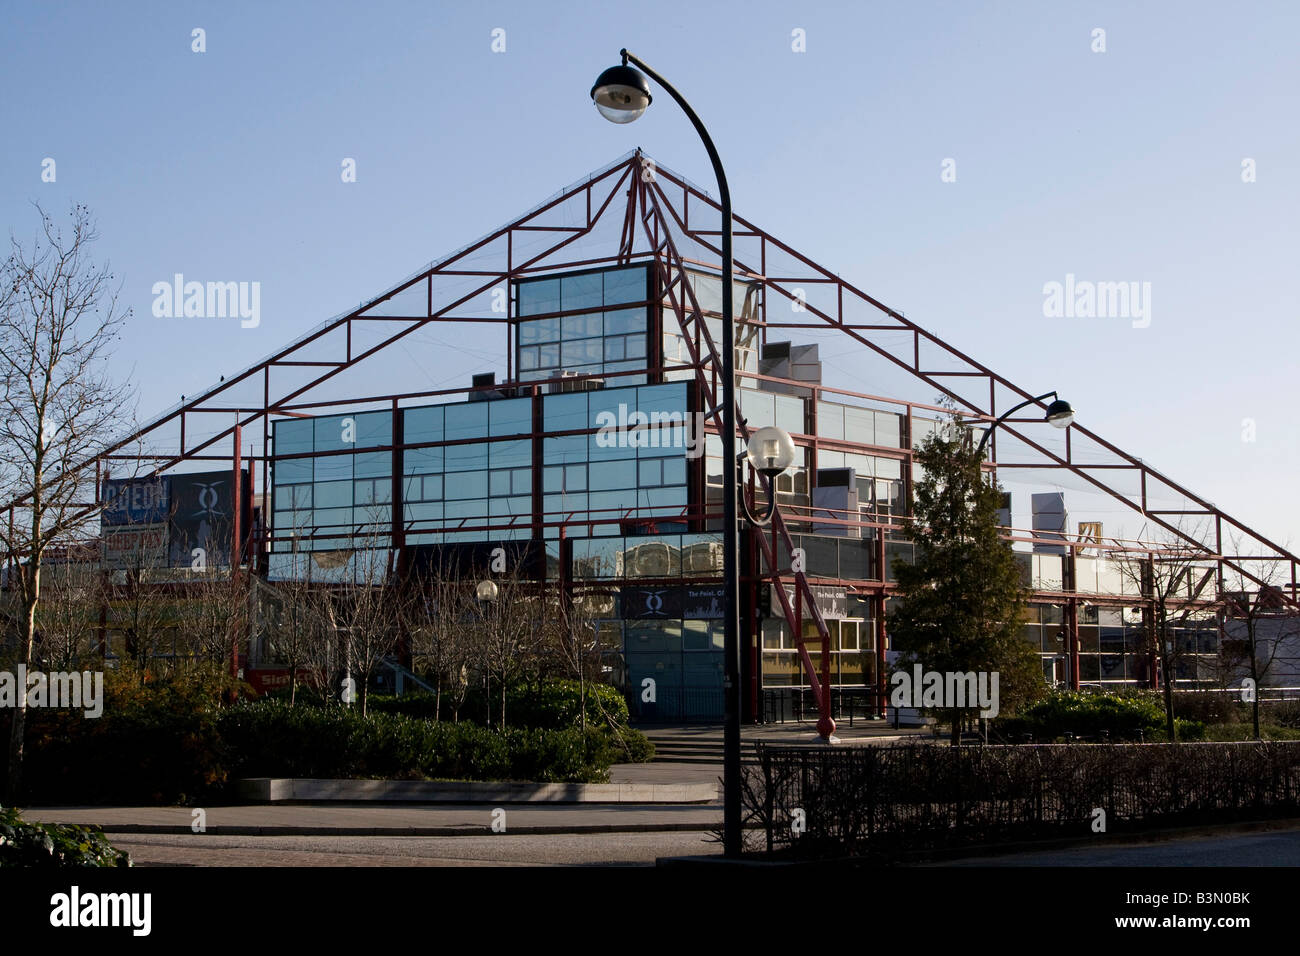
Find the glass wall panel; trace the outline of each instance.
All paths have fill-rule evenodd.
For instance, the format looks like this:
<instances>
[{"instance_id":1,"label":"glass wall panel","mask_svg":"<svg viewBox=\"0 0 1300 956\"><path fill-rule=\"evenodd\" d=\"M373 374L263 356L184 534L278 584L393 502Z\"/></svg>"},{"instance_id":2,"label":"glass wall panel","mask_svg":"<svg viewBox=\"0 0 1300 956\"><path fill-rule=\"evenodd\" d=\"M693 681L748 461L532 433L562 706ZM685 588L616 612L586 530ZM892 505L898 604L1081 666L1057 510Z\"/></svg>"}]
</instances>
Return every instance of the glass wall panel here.
<instances>
[{"instance_id":1,"label":"glass wall panel","mask_svg":"<svg viewBox=\"0 0 1300 956\"><path fill-rule=\"evenodd\" d=\"M532 398L518 398L516 399L501 399L480 403L487 405L489 410L490 436L496 436L532 433Z\"/></svg>"}]
</instances>

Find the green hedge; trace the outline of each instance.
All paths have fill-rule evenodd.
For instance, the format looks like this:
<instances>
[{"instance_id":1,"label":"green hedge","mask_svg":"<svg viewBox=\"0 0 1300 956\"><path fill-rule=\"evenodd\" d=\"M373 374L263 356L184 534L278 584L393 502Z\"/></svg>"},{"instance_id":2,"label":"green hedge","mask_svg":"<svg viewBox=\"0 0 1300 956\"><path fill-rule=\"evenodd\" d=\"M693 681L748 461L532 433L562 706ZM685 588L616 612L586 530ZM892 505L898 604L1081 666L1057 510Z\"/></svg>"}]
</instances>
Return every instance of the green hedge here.
<instances>
[{"instance_id":1,"label":"green hedge","mask_svg":"<svg viewBox=\"0 0 1300 956\"><path fill-rule=\"evenodd\" d=\"M60 824L40 824L24 822L16 809L0 807L0 867L128 867L132 865L129 855L112 847L98 828Z\"/></svg>"},{"instance_id":2,"label":"green hedge","mask_svg":"<svg viewBox=\"0 0 1300 956\"><path fill-rule=\"evenodd\" d=\"M362 718L357 711L340 707L291 707L279 700L240 704L219 714L220 735L232 756L231 777L275 776L343 778L506 780L549 782L604 782L616 757L605 734L592 729L584 736L579 729L509 729L503 733L466 722L438 722L379 711Z\"/></svg>"},{"instance_id":3,"label":"green hedge","mask_svg":"<svg viewBox=\"0 0 1300 956\"><path fill-rule=\"evenodd\" d=\"M1013 743L1028 737L1039 743L1063 740L1067 734L1096 741L1108 738L1114 742L1143 740L1161 741L1167 738L1165 713L1162 698L1155 692L1133 692L1107 693L1056 691L1028 707L1017 716L996 719L993 724L995 734ZM1175 727L1179 740L1202 740L1206 736L1204 723L1176 718Z\"/></svg>"},{"instance_id":4,"label":"green hedge","mask_svg":"<svg viewBox=\"0 0 1300 956\"><path fill-rule=\"evenodd\" d=\"M653 747L643 735L621 723L605 723L590 714L587 735L577 727L577 691L560 682L544 686L541 695L519 692L518 725L510 721L505 735L469 721L435 723L419 715L420 699L372 697L373 711L363 720L355 708L267 699L222 707L223 683L200 676L164 682L142 682L130 675L106 675L104 715L92 720L72 711L28 710L23 798L27 804L184 804L226 796L233 779L251 776L365 777L399 779L526 780L541 782L604 782L613 762L652 759ZM588 692L612 714L626 719L622 697L605 685L593 685ZM8 739L11 711L0 711L0 739ZM525 718L547 722L548 726L522 727ZM0 786L5 783L6 768L0 759Z\"/></svg>"}]
</instances>

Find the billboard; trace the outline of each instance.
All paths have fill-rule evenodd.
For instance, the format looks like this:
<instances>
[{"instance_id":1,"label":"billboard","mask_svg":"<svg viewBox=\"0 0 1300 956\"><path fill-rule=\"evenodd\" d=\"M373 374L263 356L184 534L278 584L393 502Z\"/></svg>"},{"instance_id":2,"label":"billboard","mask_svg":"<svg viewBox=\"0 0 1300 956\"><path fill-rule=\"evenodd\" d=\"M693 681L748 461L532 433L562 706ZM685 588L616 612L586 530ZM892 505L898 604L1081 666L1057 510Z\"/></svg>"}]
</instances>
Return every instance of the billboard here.
<instances>
[{"instance_id":1,"label":"billboard","mask_svg":"<svg viewBox=\"0 0 1300 956\"><path fill-rule=\"evenodd\" d=\"M104 482L102 498L106 505L101 513L101 527L111 527L153 525L165 523L169 517L169 490L167 477L160 476L147 479L111 479Z\"/></svg>"},{"instance_id":2,"label":"billboard","mask_svg":"<svg viewBox=\"0 0 1300 956\"><path fill-rule=\"evenodd\" d=\"M229 566L231 537L234 525L233 475L229 469L219 471L170 475L136 479L111 479L104 482L102 494L101 531L105 567L112 569L148 567L195 567L200 557L206 567ZM246 469L243 474L243 509L240 526L245 535L251 526L251 472Z\"/></svg>"},{"instance_id":3,"label":"billboard","mask_svg":"<svg viewBox=\"0 0 1300 956\"><path fill-rule=\"evenodd\" d=\"M168 552L168 526L164 523L124 527L105 527L102 531L103 553L103 567L111 570L150 568L166 565Z\"/></svg>"}]
</instances>

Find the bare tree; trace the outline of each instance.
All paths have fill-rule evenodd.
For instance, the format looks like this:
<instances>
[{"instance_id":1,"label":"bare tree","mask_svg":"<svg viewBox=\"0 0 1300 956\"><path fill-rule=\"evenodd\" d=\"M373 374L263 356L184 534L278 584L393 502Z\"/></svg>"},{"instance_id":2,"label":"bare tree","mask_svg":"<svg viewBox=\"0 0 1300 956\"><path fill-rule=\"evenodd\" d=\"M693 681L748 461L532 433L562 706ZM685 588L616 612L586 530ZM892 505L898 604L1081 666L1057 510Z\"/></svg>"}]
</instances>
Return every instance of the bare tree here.
<instances>
[{"instance_id":1,"label":"bare tree","mask_svg":"<svg viewBox=\"0 0 1300 956\"><path fill-rule=\"evenodd\" d=\"M485 696L489 701L491 677L497 679L499 695L499 726L503 731L506 727L506 704L508 688L518 676L535 663L539 652L546 642L545 631L546 609L544 600L527 581L512 573L496 576L492 580L497 592L490 599L478 601L478 625L474 630L476 655L484 682ZM487 723L491 725L489 702Z\"/></svg>"},{"instance_id":2,"label":"bare tree","mask_svg":"<svg viewBox=\"0 0 1300 956\"><path fill-rule=\"evenodd\" d=\"M468 621L472 620L474 609L469 587L465 581L460 580L454 568L443 568L426 579L415 575L411 582L411 599L402 604L406 618L404 626L411 639L413 660L422 662L435 687L435 722L440 719L443 696L446 687L456 720L468 688L468 671L471 654L470 642L466 636Z\"/></svg>"},{"instance_id":3,"label":"bare tree","mask_svg":"<svg viewBox=\"0 0 1300 956\"><path fill-rule=\"evenodd\" d=\"M78 540L55 545L50 551L44 575L42 599L37 609L37 641L33 654L52 670L77 670L90 656L99 630L99 613L104 597L104 576L99 566L100 553L97 543Z\"/></svg>"},{"instance_id":4,"label":"bare tree","mask_svg":"<svg viewBox=\"0 0 1300 956\"><path fill-rule=\"evenodd\" d=\"M369 687L375 675L398 646L405 611L401 608L406 596L391 574L392 553L381 530L384 526L377 515L364 533L355 537L350 566L352 573L338 585L333 607L337 616L334 621L347 657L350 672L355 675L360 693L361 714L367 715Z\"/></svg>"},{"instance_id":5,"label":"bare tree","mask_svg":"<svg viewBox=\"0 0 1300 956\"><path fill-rule=\"evenodd\" d=\"M109 379L105 361L130 311L119 311L112 273L90 260L89 247L99 235L85 206L74 206L67 235L37 206L42 228L29 249L11 237L11 253L0 267L0 499L12 503L0 524L0 543L15 567L20 603L20 659L31 665L45 554L53 542L83 528L96 500L93 458L106 439L127 424L130 389ZM19 693L9 743L9 791L14 796L20 789L24 748L26 696Z\"/></svg>"},{"instance_id":6,"label":"bare tree","mask_svg":"<svg viewBox=\"0 0 1300 956\"><path fill-rule=\"evenodd\" d=\"M298 535L293 534L290 570L286 577L268 586L270 609L266 616L267 632L267 654L271 661L285 665L289 671L290 705L295 705L299 679L304 676L309 684L316 683L309 671L325 638L321 623L318 587L313 580L314 563L311 553L298 551Z\"/></svg>"},{"instance_id":7,"label":"bare tree","mask_svg":"<svg viewBox=\"0 0 1300 956\"><path fill-rule=\"evenodd\" d=\"M1202 540L1193 532L1172 537L1149 551L1117 550L1109 553L1109 557L1128 584L1141 597L1143 626L1149 656L1159 661L1166 720L1166 731L1171 742L1176 741L1174 689L1183 652L1175 637L1193 615L1213 602L1216 597L1213 585L1215 570L1210 553L1185 539Z\"/></svg>"},{"instance_id":8,"label":"bare tree","mask_svg":"<svg viewBox=\"0 0 1300 956\"><path fill-rule=\"evenodd\" d=\"M1300 638L1300 619L1282 598L1282 587L1290 582L1284 577L1282 562L1262 560L1227 570L1222 583L1222 602L1225 615L1223 656L1231 677L1235 677L1245 668L1254 688L1250 698L1254 738L1260 738L1260 707L1261 687L1273 673L1275 666L1288 660L1287 650ZM1240 540L1234 536L1233 545L1236 554L1245 552ZM1233 645L1242 648L1239 656L1230 652Z\"/></svg>"}]
</instances>

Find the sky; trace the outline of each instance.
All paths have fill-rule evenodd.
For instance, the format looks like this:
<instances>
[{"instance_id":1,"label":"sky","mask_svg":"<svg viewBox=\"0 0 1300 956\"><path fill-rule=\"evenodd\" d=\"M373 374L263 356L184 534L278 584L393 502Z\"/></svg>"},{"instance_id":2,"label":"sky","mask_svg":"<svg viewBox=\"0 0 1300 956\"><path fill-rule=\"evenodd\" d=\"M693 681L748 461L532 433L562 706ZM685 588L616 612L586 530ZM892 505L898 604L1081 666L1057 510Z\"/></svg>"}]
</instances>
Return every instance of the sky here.
<instances>
[{"instance_id":1,"label":"sky","mask_svg":"<svg viewBox=\"0 0 1300 956\"><path fill-rule=\"evenodd\" d=\"M812 2L504 3L71 3L7 0L0 9L0 130L0 225L23 242L38 228L35 201L59 220L74 202L89 205L100 226L95 258L110 262L131 315L113 368L136 386L145 419L378 293L636 147L708 189L714 183L707 157L688 121L662 96L634 126L601 121L587 96L594 78L626 46L675 82L705 121L726 164L737 212L1029 391L1059 390L1087 426L1284 546L1300 543L1300 510L1291 494L1300 459L1295 403L1300 192L1300 6L1293 3L846 3ZM260 322L155 317L153 286L177 273L202 281L259 282ZM1144 316L1050 315L1045 286L1068 282L1135 282L1145 293ZM423 377L411 389L458 383L497 358L449 338L424 337L411 357ZM1101 518L1115 534L1122 515L1072 509L1071 518ZM346 159L355 161L355 182L340 174Z\"/></svg>"}]
</instances>

